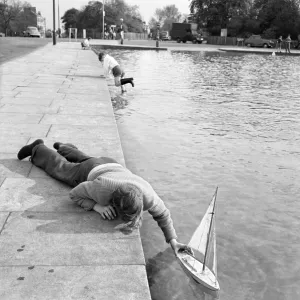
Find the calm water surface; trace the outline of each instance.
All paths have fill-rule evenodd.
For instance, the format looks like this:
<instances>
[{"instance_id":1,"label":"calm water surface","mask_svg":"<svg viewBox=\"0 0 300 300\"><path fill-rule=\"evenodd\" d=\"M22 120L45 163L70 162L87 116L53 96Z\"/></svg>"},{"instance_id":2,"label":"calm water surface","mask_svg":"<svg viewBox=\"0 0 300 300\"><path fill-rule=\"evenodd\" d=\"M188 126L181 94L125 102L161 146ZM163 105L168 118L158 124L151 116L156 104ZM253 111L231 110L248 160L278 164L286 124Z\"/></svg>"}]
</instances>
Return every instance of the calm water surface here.
<instances>
[{"instance_id":1,"label":"calm water surface","mask_svg":"<svg viewBox=\"0 0 300 300\"><path fill-rule=\"evenodd\" d=\"M218 53L129 51L119 53L112 50L112 54L120 61L129 75L135 77L136 88L129 88L125 99L118 97L115 112L127 166L134 172L148 180L164 200L171 212L180 241L187 242L200 221L214 192L215 186L219 186L217 210L217 230L218 276L221 289L219 299L228 300L293 300L300 299L300 205L299 196L300 154L299 144L300 134L300 58L251 55L231 55ZM190 300L211 298L186 276L176 260L170 247L165 243L162 232L150 215L146 214L141 232L146 258L149 283L153 300Z\"/></svg>"}]
</instances>

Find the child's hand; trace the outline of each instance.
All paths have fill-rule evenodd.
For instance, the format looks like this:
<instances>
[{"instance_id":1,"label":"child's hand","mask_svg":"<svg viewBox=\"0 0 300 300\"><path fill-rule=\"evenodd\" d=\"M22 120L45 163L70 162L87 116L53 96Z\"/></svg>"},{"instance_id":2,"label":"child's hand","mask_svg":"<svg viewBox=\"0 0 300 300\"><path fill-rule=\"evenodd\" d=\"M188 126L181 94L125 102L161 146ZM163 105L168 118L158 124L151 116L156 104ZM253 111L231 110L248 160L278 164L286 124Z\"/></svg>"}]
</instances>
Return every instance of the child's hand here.
<instances>
[{"instance_id":1,"label":"child's hand","mask_svg":"<svg viewBox=\"0 0 300 300\"><path fill-rule=\"evenodd\" d=\"M103 206L97 203L93 208L93 210L99 213L103 219L113 220L117 216L115 210L111 205L105 206Z\"/></svg>"}]
</instances>

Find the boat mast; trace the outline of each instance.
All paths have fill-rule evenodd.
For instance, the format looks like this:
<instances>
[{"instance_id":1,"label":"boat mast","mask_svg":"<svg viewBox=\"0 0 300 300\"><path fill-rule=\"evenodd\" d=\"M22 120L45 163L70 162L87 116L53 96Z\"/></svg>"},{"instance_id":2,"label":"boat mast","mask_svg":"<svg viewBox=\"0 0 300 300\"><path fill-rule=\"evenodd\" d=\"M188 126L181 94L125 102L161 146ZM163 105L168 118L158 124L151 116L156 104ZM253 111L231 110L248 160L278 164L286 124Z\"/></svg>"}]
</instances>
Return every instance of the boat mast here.
<instances>
[{"instance_id":1,"label":"boat mast","mask_svg":"<svg viewBox=\"0 0 300 300\"><path fill-rule=\"evenodd\" d=\"M214 215L216 200L218 188L217 186L214 196L214 204L212 214L211 212L212 216L211 218L209 230L207 236L207 242L205 252L203 264L202 273L205 269L205 265L207 257L208 248L209 244L209 240L212 224Z\"/></svg>"}]
</instances>

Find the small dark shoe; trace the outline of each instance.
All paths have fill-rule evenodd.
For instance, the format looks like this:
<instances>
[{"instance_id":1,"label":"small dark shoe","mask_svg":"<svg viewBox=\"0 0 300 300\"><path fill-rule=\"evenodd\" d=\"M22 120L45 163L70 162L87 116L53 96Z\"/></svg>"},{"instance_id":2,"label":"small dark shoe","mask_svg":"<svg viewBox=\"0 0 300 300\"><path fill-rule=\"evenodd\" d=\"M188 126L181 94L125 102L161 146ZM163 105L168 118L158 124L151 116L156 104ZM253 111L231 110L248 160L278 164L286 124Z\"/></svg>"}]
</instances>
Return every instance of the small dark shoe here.
<instances>
[{"instance_id":1,"label":"small dark shoe","mask_svg":"<svg viewBox=\"0 0 300 300\"><path fill-rule=\"evenodd\" d=\"M53 148L57 150L58 150L60 146L62 143L58 142L56 142L53 144Z\"/></svg>"},{"instance_id":2,"label":"small dark shoe","mask_svg":"<svg viewBox=\"0 0 300 300\"><path fill-rule=\"evenodd\" d=\"M53 146L57 151L61 145L65 145L75 149L78 149L76 146L70 143L63 143L57 142L53 144Z\"/></svg>"},{"instance_id":3,"label":"small dark shoe","mask_svg":"<svg viewBox=\"0 0 300 300\"><path fill-rule=\"evenodd\" d=\"M21 148L17 155L17 156L19 160L23 160L25 158L29 156L31 156L33 148L37 145L42 144L44 144L44 141L42 139L38 139L32 143Z\"/></svg>"}]
</instances>

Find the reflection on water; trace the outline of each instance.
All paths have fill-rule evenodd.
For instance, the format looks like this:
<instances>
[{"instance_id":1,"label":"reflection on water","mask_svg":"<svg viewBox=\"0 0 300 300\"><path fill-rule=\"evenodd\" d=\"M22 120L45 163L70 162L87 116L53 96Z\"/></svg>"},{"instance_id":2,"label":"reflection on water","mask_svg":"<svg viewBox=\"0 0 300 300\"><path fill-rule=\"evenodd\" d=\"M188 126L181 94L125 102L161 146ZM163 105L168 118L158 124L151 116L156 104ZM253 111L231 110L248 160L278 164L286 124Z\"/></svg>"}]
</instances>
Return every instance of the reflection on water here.
<instances>
[{"instance_id":1,"label":"reflection on water","mask_svg":"<svg viewBox=\"0 0 300 300\"><path fill-rule=\"evenodd\" d=\"M221 53L126 51L119 53L112 50L112 54L123 64L128 76L135 77L135 88L130 87L115 111L127 166L150 182L170 209L180 241L187 242L198 225L209 203L215 187L219 186L216 223L217 227L218 277L221 289L219 299L291 300L300 299L300 264L298 260L300 253L300 237L298 233L300 221L299 185L296 181L300 174L300 152L299 148L300 126L300 62L298 57L246 55L230 55ZM141 231L151 292L154 300L211 299L197 285L186 276L164 239L161 231L151 217L146 214Z\"/></svg>"}]
</instances>

